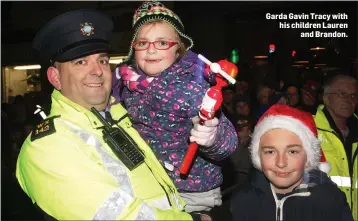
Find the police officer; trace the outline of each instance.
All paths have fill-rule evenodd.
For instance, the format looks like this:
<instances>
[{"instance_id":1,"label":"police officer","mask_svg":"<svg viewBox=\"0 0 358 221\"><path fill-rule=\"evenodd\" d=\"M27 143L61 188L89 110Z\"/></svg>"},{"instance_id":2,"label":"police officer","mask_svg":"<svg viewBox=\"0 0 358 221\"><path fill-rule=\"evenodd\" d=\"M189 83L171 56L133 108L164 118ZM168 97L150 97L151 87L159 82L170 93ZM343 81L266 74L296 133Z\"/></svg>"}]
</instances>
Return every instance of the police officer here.
<instances>
[{"instance_id":1,"label":"police officer","mask_svg":"<svg viewBox=\"0 0 358 221\"><path fill-rule=\"evenodd\" d=\"M133 128L124 108L119 104L115 104L110 96L111 88L111 73L108 54L112 49L108 42L113 25L111 19L102 13L94 10L86 9L65 13L48 22L38 33L33 42L33 47L50 60L51 64L47 71L48 80L55 88L52 94L52 105L50 115L39 124L25 141L18 159L16 175L21 187L31 199L47 216L59 220L172 220L211 220L209 215L201 214L190 214L182 212L184 204L171 180L147 144ZM110 121L104 120L104 116L112 116Z\"/></svg>"}]
</instances>

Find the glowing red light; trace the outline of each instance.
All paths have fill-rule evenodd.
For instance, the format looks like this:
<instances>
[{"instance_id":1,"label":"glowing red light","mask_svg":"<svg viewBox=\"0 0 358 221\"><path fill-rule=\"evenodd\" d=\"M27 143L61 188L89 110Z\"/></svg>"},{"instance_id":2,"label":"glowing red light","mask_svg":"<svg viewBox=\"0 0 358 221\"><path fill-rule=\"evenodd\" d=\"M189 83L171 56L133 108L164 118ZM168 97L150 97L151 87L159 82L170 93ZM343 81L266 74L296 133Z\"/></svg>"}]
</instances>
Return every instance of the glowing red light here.
<instances>
[{"instance_id":1,"label":"glowing red light","mask_svg":"<svg viewBox=\"0 0 358 221\"><path fill-rule=\"evenodd\" d=\"M275 50L275 45L274 44L270 44L269 47L269 53L273 53Z\"/></svg>"},{"instance_id":2,"label":"glowing red light","mask_svg":"<svg viewBox=\"0 0 358 221\"><path fill-rule=\"evenodd\" d=\"M293 58L296 54L296 51L294 49L292 52L292 56Z\"/></svg>"}]
</instances>

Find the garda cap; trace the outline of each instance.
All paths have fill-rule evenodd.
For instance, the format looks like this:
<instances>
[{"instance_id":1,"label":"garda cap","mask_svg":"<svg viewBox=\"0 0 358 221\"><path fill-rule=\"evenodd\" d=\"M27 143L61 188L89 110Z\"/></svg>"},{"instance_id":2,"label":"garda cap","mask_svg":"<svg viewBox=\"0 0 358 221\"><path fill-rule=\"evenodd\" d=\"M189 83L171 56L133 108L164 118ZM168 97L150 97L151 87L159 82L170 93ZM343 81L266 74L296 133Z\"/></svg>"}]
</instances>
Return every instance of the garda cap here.
<instances>
[{"instance_id":1,"label":"garda cap","mask_svg":"<svg viewBox=\"0 0 358 221\"><path fill-rule=\"evenodd\" d=\"M58 16L50 21L38 32L33 41L33 47L40 52L42 56L51 61L51 63L56 62L64 62L97 53L113 51L113 48L108 44L113 27L113 23L110 17L101 12L91 9L82 9L65 13Z\"/></svg>"}]
</instances>

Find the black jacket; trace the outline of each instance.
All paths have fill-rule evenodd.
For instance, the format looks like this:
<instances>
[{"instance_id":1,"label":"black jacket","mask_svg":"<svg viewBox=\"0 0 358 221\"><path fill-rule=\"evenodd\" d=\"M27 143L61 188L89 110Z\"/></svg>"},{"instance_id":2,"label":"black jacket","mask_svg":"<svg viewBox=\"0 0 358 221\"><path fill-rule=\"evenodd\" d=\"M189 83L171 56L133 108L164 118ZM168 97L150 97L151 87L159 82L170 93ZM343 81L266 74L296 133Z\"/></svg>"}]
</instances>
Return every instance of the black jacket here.
<instances>
[{"instance_id":1,"label":"black jacket","mask_svg":"<svg viewBox=\"0 0 358 221\"><path fill-rule=\"evenodd\" d=\"M247 183L244 187L239 189L233 196L231 203L231 210L234 221L275 221L273 220L295 221L353 221L352 215L346 200L345 194L330 180L326 174L318 170L313 170L304 176L304 182L296 188L291 193L285 194L276 194L274 196L269 182L262 172L255 170L250 178L250 183Z\"/></svg>"}]
</instances>

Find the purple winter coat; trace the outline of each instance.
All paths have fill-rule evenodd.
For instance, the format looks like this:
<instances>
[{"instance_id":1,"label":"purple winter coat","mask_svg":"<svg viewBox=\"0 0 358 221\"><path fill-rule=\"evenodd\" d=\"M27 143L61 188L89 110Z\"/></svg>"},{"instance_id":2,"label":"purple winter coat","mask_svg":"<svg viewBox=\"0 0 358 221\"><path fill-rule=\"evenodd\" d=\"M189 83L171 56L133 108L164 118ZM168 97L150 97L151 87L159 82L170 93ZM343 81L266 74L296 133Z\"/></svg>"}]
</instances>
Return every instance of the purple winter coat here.
<instances>
[{"instance_id":1,"label":"purple winter coat","mask_svg":"<svg viewBox=\"0 0 358 221\"><path fill-rule=\"evenodd\" d=\"M234 128L228 119L220 113L217 139L213 145L207 148L203 147L199 148L199 153L187 178L181 179L179 169L189 145L190 130L192 129L192 118L198 115L200 104L205 93L210 87L208 81L215 82L215 74L207 73L206 79L204 79L205 66L197 57L195 53L189 51L187 55L152 79L152 81L147 81L148 77L140 70L135 70L140 76L134 83L136 89L125 87L121 79L117 79L118 75L122 75L124 68L117 67L113 77L113 94L117 99L121 99L131 117L133 125L152 149L161 163L166 170L180 192L201 192L208 191L220 186L223 180L220 166L215 165L215 161L220 161L232 154L237 147L238 139ZM122 95L119 98L119 92L121 86L124 86Z\"/></svg>"}]
</instances>

